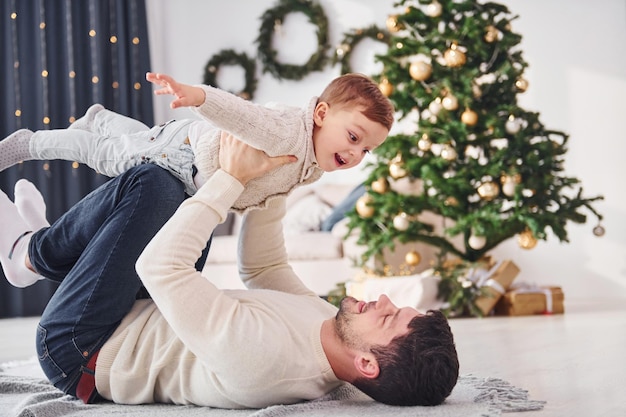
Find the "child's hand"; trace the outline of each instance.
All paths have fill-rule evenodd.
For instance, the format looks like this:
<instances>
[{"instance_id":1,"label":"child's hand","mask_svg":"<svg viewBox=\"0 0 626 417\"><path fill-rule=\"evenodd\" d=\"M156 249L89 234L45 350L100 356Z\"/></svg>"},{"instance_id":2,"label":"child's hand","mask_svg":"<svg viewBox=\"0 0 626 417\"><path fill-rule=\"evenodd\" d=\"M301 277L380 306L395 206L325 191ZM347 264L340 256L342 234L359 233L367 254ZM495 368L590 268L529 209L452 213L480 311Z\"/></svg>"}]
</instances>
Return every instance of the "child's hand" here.
<instances>
[{"instance_id":1,"label":"child's hand","mask_svg":"<svg viewBox=\"0 0 626 417\"><path fill-rule=\"evenodd\" d=\"M155 90L155 95L174 95L176 98L170 103L170 107L173 109L180 107L184 107L199 106L204 103L205 99L204 91L200 88L178 82L169 75L149 72L146 72L146 80L162 88Z\"/></svg>"}]
</instances>

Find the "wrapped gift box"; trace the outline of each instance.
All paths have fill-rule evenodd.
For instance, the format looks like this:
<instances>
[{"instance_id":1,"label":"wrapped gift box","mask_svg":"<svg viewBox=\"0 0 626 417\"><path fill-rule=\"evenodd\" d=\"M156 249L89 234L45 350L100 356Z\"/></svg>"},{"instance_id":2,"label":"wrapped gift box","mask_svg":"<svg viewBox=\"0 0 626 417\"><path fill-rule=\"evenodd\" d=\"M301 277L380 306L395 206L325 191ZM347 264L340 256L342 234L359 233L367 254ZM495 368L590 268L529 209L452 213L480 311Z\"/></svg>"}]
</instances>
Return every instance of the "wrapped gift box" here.
<instances>
[{"instance_id":1,"label":"wrapped gift box","mask_svg":"<svg viewBox=\"0 0 626 417\"><path fill-rule=\"evenodd\" d=\"M476 280L476 284L482 289L484 295L482 295L475 300L474 304L479 308L483 315L488 315L494 308L499 300L506 292L519 272L519 269L516 264L509 260L496 263L487 270L483 271Z\"/></svg>"},{"instance_id":2,"label":"wrapped gift box","mask_svg":"<svg viewBox=\"0 0 626 417\"><path fill-rule=\"evenodd\" d=\"M530 287L515 288L507 292L498 302L495 307L495 313L499 315L519 316L522 315L547 314L564 314L564 295L561 287L540 287L534 286Z\"/></svg>"}]
</instances>

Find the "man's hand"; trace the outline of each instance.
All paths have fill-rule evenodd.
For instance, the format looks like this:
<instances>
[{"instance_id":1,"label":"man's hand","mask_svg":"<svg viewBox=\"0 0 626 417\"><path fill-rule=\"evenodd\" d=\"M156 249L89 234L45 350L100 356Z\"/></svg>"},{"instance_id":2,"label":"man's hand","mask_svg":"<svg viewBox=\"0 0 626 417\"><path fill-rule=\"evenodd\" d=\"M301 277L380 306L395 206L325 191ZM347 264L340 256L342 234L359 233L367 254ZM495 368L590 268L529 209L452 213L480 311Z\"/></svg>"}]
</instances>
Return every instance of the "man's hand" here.
<instances>
[{"instance_id":1,"label":"man's hand","mask_svg":"<svg viewBox=\"0 0 626 417\"><path fill-rule=\"evenodd\" d=\"M245 186L248 181L261 176L280 166L297 161L296 157L292 155L286 155L274 157L270 157L264 152L248 145L240 141L230 134L222 131L220 141L219 163L222 169L237 179Z\"/></svg>"},{"instance_id":2,"label":"man's hand","mask_svg":"<svg viewBox=\"0 0 626 417\"><path fill-rule=\"evenodd\" d=\"M203 104L205 100L205 94L203 89L201 88L177 82L174 78L168 75L148 72L146 74L146 80L162 88L155 90L155 95L174 95L176 98L169 104L172 109L183 107L199 106Z\"/></svg>"}]
</instances>

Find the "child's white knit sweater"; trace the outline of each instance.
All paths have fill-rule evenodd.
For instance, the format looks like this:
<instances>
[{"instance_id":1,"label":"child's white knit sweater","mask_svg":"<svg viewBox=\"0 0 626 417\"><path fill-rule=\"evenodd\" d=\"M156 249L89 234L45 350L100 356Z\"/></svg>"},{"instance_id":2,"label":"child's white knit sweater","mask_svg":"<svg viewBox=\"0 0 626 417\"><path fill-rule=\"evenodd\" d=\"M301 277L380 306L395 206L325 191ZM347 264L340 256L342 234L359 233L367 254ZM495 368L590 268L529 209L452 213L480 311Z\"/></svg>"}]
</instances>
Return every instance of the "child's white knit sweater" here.
<instances>
[{"instance_id":1,"label":"child's white knit sweater","mask_svg":"<svg viewBox=\"0 0 626 417\"><path fill-rule=\"evenodd\" d=\"M271 172L248 183L243 192L231 207L236 211L243 212L250 208L263 208L269 199L278 196L285 196L297 186L314 182L322 176L323 172L319 167L315 157L312 137L314 124L313 115L317 101L317 97L312 98L306 109L292 107L264 106L250 102L228 92L205 85L199 85L205 92L205 102L200 106L191 109L205 120L190 125L189 136L194 154L194 163L203 179L208 179L219 167L219 139L221 130L231 133L239 139L255 148L265 151L269 156L294 155L298 158L297 162L284 165Z\"/></svg>"}]
</instances>

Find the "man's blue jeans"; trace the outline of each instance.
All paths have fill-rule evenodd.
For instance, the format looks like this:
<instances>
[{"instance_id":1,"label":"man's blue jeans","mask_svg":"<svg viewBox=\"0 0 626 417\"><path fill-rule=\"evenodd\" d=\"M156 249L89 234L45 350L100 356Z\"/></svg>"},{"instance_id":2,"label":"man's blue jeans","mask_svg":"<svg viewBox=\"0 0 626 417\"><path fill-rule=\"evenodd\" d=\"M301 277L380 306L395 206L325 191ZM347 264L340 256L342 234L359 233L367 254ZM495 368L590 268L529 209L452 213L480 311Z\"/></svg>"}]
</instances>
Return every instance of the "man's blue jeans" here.
<instances>
[{"instance_id":1,"label":"man's blue jeans","mask_svg":"<svg viewBox=\"0 0 626 417\"><path fill-rule=\"evenodd\" d=\"M171 216L186 197L182 183L165 170L150 163L133 168L108 182L89 194L50 227L34 233L30 241L29 256L34 269L43 276L60 283L42 315L37 331L36 343L40 364L48 379L63 392L74 395L81 373L81 367L101 348L133 305L142 284L135 270L135 262L149 241Z\"/></svg>"}]
</instances>

